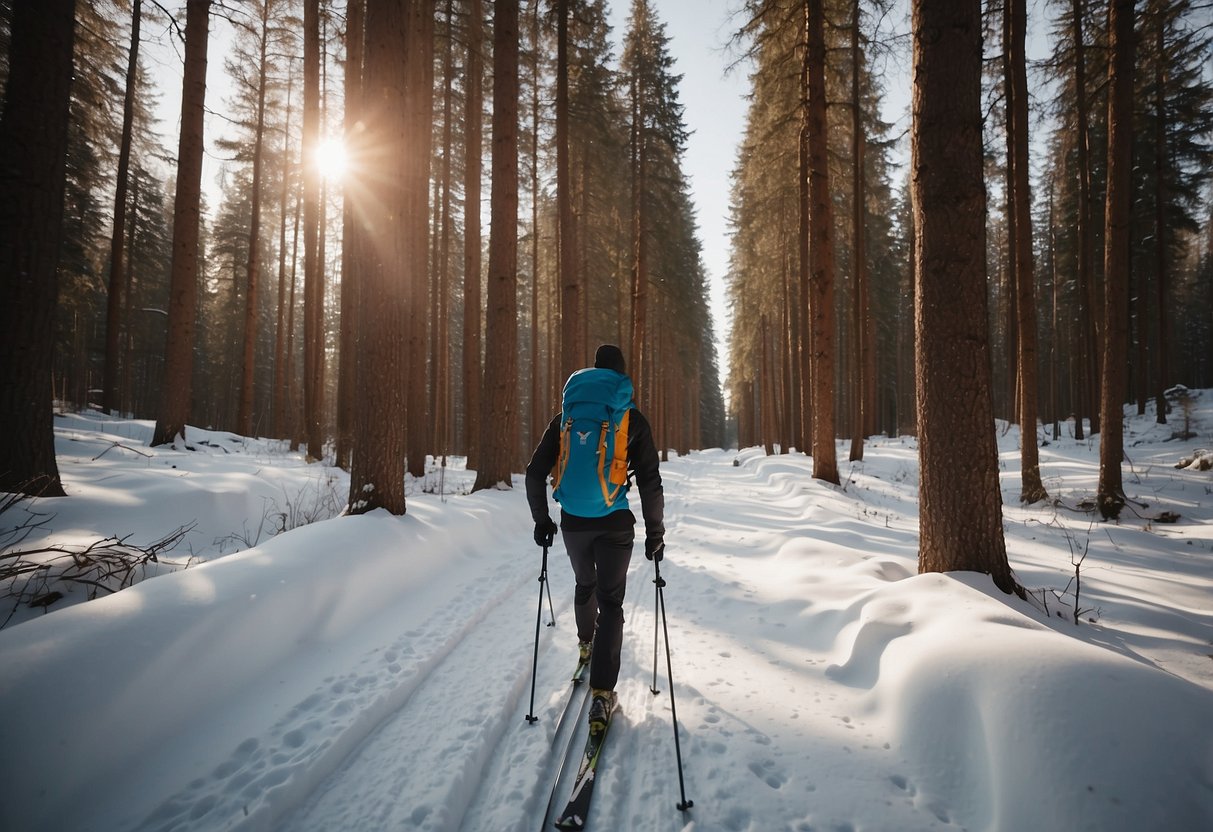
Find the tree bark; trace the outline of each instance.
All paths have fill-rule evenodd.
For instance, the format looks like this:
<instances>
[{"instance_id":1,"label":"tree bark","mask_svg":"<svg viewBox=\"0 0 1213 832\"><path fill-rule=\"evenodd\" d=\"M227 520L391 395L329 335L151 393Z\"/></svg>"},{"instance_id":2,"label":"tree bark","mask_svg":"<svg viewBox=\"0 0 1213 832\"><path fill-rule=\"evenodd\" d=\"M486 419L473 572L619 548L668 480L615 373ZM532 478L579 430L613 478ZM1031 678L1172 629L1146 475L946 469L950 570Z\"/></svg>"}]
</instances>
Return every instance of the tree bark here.
<instances>
[{"instance_id":1,"label":"tree bark","mask_svg":"<svg viewBox=\"0 0 1213 832\"><path fill-rule=\"evenodd\" d=\"M204 148L203 142L210 0L188 0L180 139L178 153L177 186L174 213L171 274L162 404L152 442L153 446L173 443L179 435L184 440L191 402L193 357L197 308L201 179Z\"/></svg>"},{"instance_id":2,"label":"tree bark","mask_svg":"<svg viewBox=\"0 0 1213 832\"><path fill-rule=\"evenodd\" d=\"M562 294L562 375L567 378L574 371L587 365L586 322L583 314L582 281L578 273L570 171L569 122L569 63L568 0L556 0L557 32L556 104L555 113L556 171L556 186L558 225L559 278Z\"/></svg>"},{"instance_id":3,"label":"tree bark","mask_svg":"<svg viewBox=\"0 0 1213 832\"><path fill-rule=\"evenodd\" d=\"M245 305L241 385L237 421L238 432L245 436L253 435L253 405L260 268L261 194L267 77L266 65L269 42L269 3L263 3L260 38L260 72L258 86L258 98L253 157L253 174L250 198L250 224L248 240L247 289Z\"/></svg>"},{"instance_id":4,"label":"tree bark","mask_svg":"<svg viewBox=\"0 0 1213 832\"><path fill-rule=\"evenodd\" d=\"M363 130L354 132L349 148L352 163L349 189L359 236L359 356L355 370L358 404L354 416L354 436L350 480L349 512L358 515L381 507L398 516L405 513L406 362L408 357L405 327L408 315L406 239L406 146L407 112L406 51L416 46L407 6L397 0L367 0L365 12L366 33L361 102Z\"/></svg>"},{"instance_id":5,"label":"tree bark","mask_svg":"<svg viewBox=\"0 0 1213 832\"><path fill-rule=\"evenodd\" d=\"M988 573L1005 593L1018 590L1006 556L991 390L991 369L987 325L985 225L981 97L982 33L980 0L913 0L913 52L911 180L915 217L916 329L919 451L921 464L919 572L970 570Z\"/></svg>"},{"instance_id":6,"label":"tree bark","mask_svg":"<svg viewBox=\"0 0 1213 832\"><path fill-rule=\"evenodd\" d=\"M482 395L481 280L481 203L482 135L482 56L483 12L481 0L468 0L468 39L465 78L465 148L464 181L465 204L464 215L463 351L463 400L464 404L463 443L469 467L475 469L479 464L479 419Z\"/></svg>"},{"instance_id":7,"label":"tree bark","mask_svg":"<svg viewBox=\"0 0 1213 832\"><path fill-rule=\"evenodd\" d=\"M1091 434L1100 432L1098 401L1100 397L1100 375L1101 337L1098 327L1098 311L1097 292L1092 272L1093 250L1089 148L1090 144L1089 111L1086 92L1086 50L1083 37L1083 0L1072 0L1073 46L1075 57L1075 102L1077 126L1077 160L1079 184L1079 200L1076 225L1078 260L1080 351L1081 366L1075 415L1075 439L1084 439L1083 417L1089 414Z\"/></svg>"},{"instance_id":8,"label":"tree bark","mask_svg":"<svg viewBox=\"0 0 1213 832\"><path fill-rule=\"evenodd\" d=\"M1165 393L1167 387L1168 359L1168 346L1167 299L1169 258L1168 253L1169 236L1167 210L1167 186L1168 164L1167 121L1165 96L1166 84L1166 12L1161 3L1155 3L1156 28L1155 59L1155 168L1154 173L1155 195L1155 239L1157 322L1158 339L1155 354L1155 390L1156 424L1167 424L1167 404Z\"/></svg>"},{"instance_id":9,"label":"tree bark","mask_svg":"<svg viewBox=\"0 0 1213 832\"><path fill-rule=\"evenodd\" d=\"M527 447L533 448L539 444L549 418L550 405L541 391L541 360L540 341L542 328L540 318L541 299L540 284L540 144L539 140L541 125L540 17L541 13L539 0L531 0L529 14L531 29L530 45L531 49L531 103L530 206L531 242L530 254L531 270L530 383L529 431L526 437Z\"/></svg>"},{"instance_id":10,"label":"tree bark","mask_svg":"<svg viewBox=\"0 0 1213 832\"><path fill-rule=\"evenodd\" d=\"M796 350L799 375L799 432L796 445L807 455L811 455L813 431L812 372L812 359L810 325L812 298L811 288L810 239L810 196L808 176L809 160L809 130L808 109L809 89L808 14L806 1L806 12L802 19L802 32L800 76L800 128L798 138L798 163L797 167L798 199L798 287L797 320L798 342Z\"/></svg>"},{"instance_id":11,"label":"tree bark","mask_svg":"<svg viewBox=\"0 0 1213 832\"><path fill-rule=\"evenodd\" d=\"M813 477L839 484L835 442L834 386L835 268L833 211L830 184L826 114L825 73L824 0L806 0L807 25L808 99L806 109L808 145L809 235L810 304L812 369L813 442Z\"/></svg>"},{"instance_id":12,"label":"tree bark","mask_svg":"<svg viewBox=\"0 0 1213 832\"><path fill-rule=\"evenodd\" d=\"M64 200L65 164L75 28L75 0L49 0L43 4L17 3L12 10L7 87L0 123L0 290L5 301L0 304L0 420L9 435L0 445L0 491L50 497L64 495L55 456L53 425L52 361L57 290L57 275Z\"/></svg>"},{"instance_id":13,"label":"tree bark","mask_svg":"<svg viewBox=\"0 0 1213 832\"><path fill-rule=\"evenodd\" d=\"M1029 170L1028 97L1026 70L1026 0L1009 0L1011 83L1012 96L1009 116L1013 162L1012 208L1015 217L1013 246L1016 252L1014 282L1017 295L1019 409L1021 440L1021 502L1034 503L1049 499L1041 478L1037 440L1038 400L1038 366L1035 274L1033 256Z\"/></svg>"},{"instance_id":14,"label":"tree bark","mask_svg":"<svg viewBox=\"0 0 1213 832\"><path fill-rule=\"evenodd\" d=\"M339 354L336 463L346 470L350 470L354 448L357 389L357 366L360 359L358 316L361 308L359 271L363 254L360 238L361 226L354 214L359 207L350 187L352 177L343 194L342 270L340 304ZM346 16L346 46L344 132L348 154L350 145L356 143L362 117L362 78L364 59L365 25L365 0L348 0Z\"/></svg>"},{"instance_id":15,"label":"tree bark","mask_svg":"<svg viewBox=\"0 0 1213 832\"><path fill-rule=\"evenodd\" d=\"M872 378L874 374L874 356L870 348L868 288L865 234L865 192L864 155L865 139L862 116L860 79L861 59L859 30L860 24L860 0L853 0L852 9L851 50L852 178L852 257L854 281L853 316L855 361L853 427L849 461L863 460L864 439L868 431L874 403Z\"/></svg>"},{"instance_id":16,"label":"tree bark","mask_svg":"<svg viewBox=\"0 0 1213 832\"><path fill-rule=\"evenodd\" d=\"M437 348L432 358L434 373L432 384L434 391L433 424L434 453L444 455L450 452L450 391L449 368L450 360L449 303L451 260L450 252L453 233L451 210L451 164L454 60L453 55L454 30L453 25L453 0L446 0L446 42L443 55L443 99L442 160L440 178L441 190L438 235L438 257L435 265L436 281L434 326Z\"/></svg>"},{"instance_id":17,"label":"tree bark","mask_svg":"<svg viewBox=\"0 0 1213 832\"><path fill-rule=\"evenodd\" d=\"M282 438L289 436L288 415L288 366L290 358L287 348L287 316L286 265L289 186L291 177L290 144L291 100L293 74L288 71L288 80L286 104L285 125L283 129L282 178L280 197L279 255L278 270L278 293L273 386L273 432L275 437Z\"/></svg>"},{"instance_id":18,"label":"tree bark","mask_svg":"<svg viewBox=\"0 0 1213 832\"><path fill-rule=\"evenodd\" d=\"M517 375L517 271L519 60L519 0L497 0L494 6L494 49L492 137L492 171L487 325L486 338L491 348L487 354L485 373L485 392L480 422L481 461L473 489L512 487L511 466L518 428Z\"/></svg>"},{"instance_id":19,"label":"tree bark","mask_svg":"<svg viewBox=\"0 0 1213 832\"><path fill-rule=\"evenodd\" d=\"M649 362L646 354L648 265L646 240L647 222L646 202L647 198L647 113L642 82L638 71L632 81L631 171L632 175L632 234L633 256L631 281L632 287L631 376L635 385L637 400L644 409L652 402L652 392L649 388Z\"/></svg>"},{"instance_id":20,"label":"tree bark","mask_svg":"<svg viewBox=\"0 0 1213 832\"><path fill-rule=\"evenodd\" d=\"M1103 375L1101 405L1102 432L1100 446L1100 469L1096 503L1104 519L1117 519L1125 503L1122 483L1123 425L1127 347L1128 279L1130 248L1133 80L1135 47L1134 38L1134 0L1113 0L1109 7L1108 28L1110 35L1107 189L1105 213L1105 243L1104 266L1105 279Z\"/></svg>"},{"instance_id":21,"label":"tree bark","mask_svg":"<svg viewBox=\"0 0 1213 832\"><path fill-rule=\"evenodd\" d=\"M119 380L121 335L125 324L123 313L130 283L125 264L125 229L130 156L132 139L134 102L137 76L141 17L141 0L133 0L132 9L131 40L125 82L122 132L119 151L110 251L110 275L107 299L107 314L102 409L112 415L117 412L121 398Z\"/></svg>"},{"instance_id":22,"label":"tree bark","mask_svg":"<svg viewBox=\"0 0 1213 832\"><path fill-rule=\"evenodd\" d=\"M427 279L429 272L428 242L429 238L429 182L432 145L433 101L434 0L410 0L408 21L410 49L406 54L406 106L408 151L405 162L406 189L405 266L409 275L408 365L407 470L416 478L424 477L427 452L431 450L430 426L426 411L427 367L425 363L427 323Z\"/></svg>"},{"instance_id":23,"label":"tree bark","mask_svg":"<svg viewBox=\"0 0 1213 832\"><path fill-rule=\"evenodd\" d=\"M302 151L303 161L304 309L304 404L305 436L308 458L315 460L323 459L323 433L324 289L319 260L320 236L320 174L316 159L320 126L320 45L319 0L304 0L304 71Z\"/></svg>"}]
</instances>

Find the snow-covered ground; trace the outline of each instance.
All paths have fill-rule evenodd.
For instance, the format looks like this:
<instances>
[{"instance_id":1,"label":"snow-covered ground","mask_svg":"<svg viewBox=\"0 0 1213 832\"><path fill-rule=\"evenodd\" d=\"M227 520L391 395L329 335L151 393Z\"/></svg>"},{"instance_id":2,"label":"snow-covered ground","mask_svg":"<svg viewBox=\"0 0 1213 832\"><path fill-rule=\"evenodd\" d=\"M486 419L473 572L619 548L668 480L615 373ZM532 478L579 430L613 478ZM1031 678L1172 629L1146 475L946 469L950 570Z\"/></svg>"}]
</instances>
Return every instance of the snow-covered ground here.
<instances>
[{"instance_id":1,"label":"snow-covered ground","mask_svg":"<svg viewBox=\"0 0 1213 832\"><path fill-rule=\"evenodd\" d=\"M1008 549L1017 575L1035 594L1035 604L1004 596L983 575L916 575L917 459L912 439L873 439L861 464L844 463L842 489L814 481L806 458L710 449L664 463L669 554L662 566L675 680L666 680L664 647L654 696L654 569L638 552L632 564L618 714L605 752L588 828L596 830L1066 830L1213 830L1213 473L1173 468L1181 457L1213 444L1213 394L1205 393L1192 441L1167 441L1174 427L1130 419L1125 482L1132 504L1120 523L1100 523L1078 505L1094 493L1099 445L1066 437L1041 449L1044 479L1055 505L1020 508L1016 431L1000 435ZM275 444L195 431L195 451L146 448L151 424L105 420L95 414L58 419L58 450L68 498L21 504L0 516L0 532L31 509L51 518L23 544L81 544L112 535L143 546L183 526L192 529L170 558L202 561L86 604L71 594L44 613L24 609L0 635L0 830L538 830L568 731L553 736L575 657L571 574L559 542L551 554L549 577L556 622L541 629L534 725L527 724L540 564L522 489L438 496L412 485L407 516L336 517L349 482L342 471L306 463ZM670 693L676 694L686 795L695 805L681 814ZM1073 623L1075 561L1082 554L1079 623Z\"/></svg>"}]
</instances>

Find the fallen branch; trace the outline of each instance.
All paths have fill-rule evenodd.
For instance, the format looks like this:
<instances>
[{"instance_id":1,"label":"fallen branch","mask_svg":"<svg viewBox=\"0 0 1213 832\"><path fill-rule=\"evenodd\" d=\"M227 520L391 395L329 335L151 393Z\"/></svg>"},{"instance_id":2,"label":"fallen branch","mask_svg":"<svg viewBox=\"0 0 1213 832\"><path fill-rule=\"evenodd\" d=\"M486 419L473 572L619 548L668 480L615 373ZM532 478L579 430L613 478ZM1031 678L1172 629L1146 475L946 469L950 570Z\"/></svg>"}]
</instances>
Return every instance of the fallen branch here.
<instances>
[{"instance_id":1,"label":"fallen branch","mask_svg":"<svg viewBox=\"0 0 1213 832\"><path fill-rule=\"evenodd\" d=\"M110 594L133 585L146 576L148 564L160 564L162 555L175 548L196 524L181 527L147 546L128 544L129 536L104 538L82 546L49 545L23 550L10 550L0 555L0 599L13 605L0 627L6 626L22 606L46 609L66 596L75 587L84 587L87 599L92 600L102 593ZM181 568L189 566L188 560Z\"/></svg>"}]
</instances>

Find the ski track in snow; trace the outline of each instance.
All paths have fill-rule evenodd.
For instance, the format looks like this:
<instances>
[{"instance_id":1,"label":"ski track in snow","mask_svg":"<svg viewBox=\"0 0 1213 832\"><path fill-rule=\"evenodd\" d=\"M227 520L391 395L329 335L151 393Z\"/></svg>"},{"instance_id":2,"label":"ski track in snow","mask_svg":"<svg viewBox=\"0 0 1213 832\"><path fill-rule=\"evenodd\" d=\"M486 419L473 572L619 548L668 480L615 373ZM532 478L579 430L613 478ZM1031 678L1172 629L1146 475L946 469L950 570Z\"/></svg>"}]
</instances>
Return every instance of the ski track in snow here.
<instances>
[{"instance_id":1,"label":"ski track in snow","mask_svg":"<svg viewBox=\"0 0 1213 832\"><path fill-rule=\"evenodd\" d=\"M394 817L397 787L414 774L400 767L405 761L387 759L398 733L404 742L396 751L418 760L415 738L426 722L449 718L452 689L443 684L452 663L461 668L473 643L489 654L502 647L493 639L484 639L484 632L501 632L502 610L512 611L511 602L532 586L515 563L507 563L457 589L457 598L476 598L505 581L507 585L478 608L456 601L440 608L441 613L423 626L404 633L385 647L372 649L345 673L325 678L323 686L299 702L263 735L247 738L207 777L193 781L185 790L169 798L137 828L143 832L172 829L183 832L260 826L313 793L325 791L324 775L338 767L362 739L376 756L371 767L376 801L338 803L340 813L381 812L366 822L346 817L329 822L322 811L312 824L306 811L280 825L284 829L355 829L407 827L424 819L430 810L420 806L402 818ZM429 761L428 770L444 773L438 764L445 755L458 762L460 749L433 748L436 758ZM360 782L369 772L361 771L348 782ZM353 753L366 757L367 747ZM505 655L518 655L513 649L504 649Z\"/></svg>"}]
</instances>

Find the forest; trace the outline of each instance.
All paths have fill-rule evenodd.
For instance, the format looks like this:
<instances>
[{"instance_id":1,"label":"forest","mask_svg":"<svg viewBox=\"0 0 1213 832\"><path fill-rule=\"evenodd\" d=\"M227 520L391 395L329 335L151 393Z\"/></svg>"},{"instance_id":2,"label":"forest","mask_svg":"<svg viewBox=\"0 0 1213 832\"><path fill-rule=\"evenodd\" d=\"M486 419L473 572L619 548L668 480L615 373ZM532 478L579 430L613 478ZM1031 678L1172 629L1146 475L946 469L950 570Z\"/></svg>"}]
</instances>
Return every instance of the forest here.
<instances>
[{"instance_id":1,"label":"forest","mask_svg":"<svg viewBox=\"0 0 1213 832\"><path fill-rule=\"evenodd\" d=\"M1165 421L1181 388L1213 387L1213 12L1199 0L1049 0L1029 7L1025 0L737 0L727 21L730 71L748 73L751 89L729 206L696 205L683 160L690 137L660 2L631 0L625 31L613 33L606 0L115 0L0 3L0 189L0 281L0 413L14 441L0 453L0 491L62 495L53 449L53 412L89 408L157 422L153 444L190 444L186 424L280 439L351 472L350 511L405 511L405 480L450 455L466 457L479 489L510 483L557 407L563 382L603 342L619 343L660 447L669 452L733 445L812 453L814 477L839 483L839 439L861 460L865 436L917 436L922 457L924 554L937 528L979 503L995 536L995 420L1024 425L1022 500L1048 499L1035 461L1038 441L1097 433L1101 439L1100 512L1120 512L1123 405ZM728 378L722 378L696 215L727 210L730 220ZM179 111L165 136L156 115L163 91L148 49L166 50L183 68ZM902 134L881 117L889 72L913 73L911 116ZM218 201L202 180L204 156L220 162ZM218 63L229 83L222 99L207 88L208 65ZM958 551L984 548L951 533Z\"/></svg>"}]
</instances>

